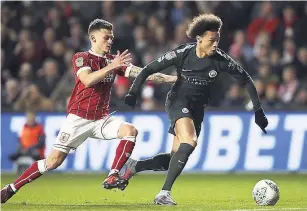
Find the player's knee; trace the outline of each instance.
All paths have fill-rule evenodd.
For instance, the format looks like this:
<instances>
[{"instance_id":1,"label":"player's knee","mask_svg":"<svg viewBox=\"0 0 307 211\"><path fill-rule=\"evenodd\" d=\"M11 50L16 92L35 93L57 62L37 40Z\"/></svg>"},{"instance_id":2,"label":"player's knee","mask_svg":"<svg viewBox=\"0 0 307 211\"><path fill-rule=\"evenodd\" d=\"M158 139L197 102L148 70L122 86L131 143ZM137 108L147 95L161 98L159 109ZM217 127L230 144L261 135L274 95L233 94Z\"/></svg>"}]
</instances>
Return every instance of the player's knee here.
<instances>
[{"instance_id":1,"label":"player's knee","mask_svg":"<svg viewBox=\"0 0 307 211\"><path fill-rule=\"evenodd\" d=\"M178 137L180 141L180 143L185 143L189 144L194 147L198 146L197 145L197 138L196 134L184 133L180 134L178 134Z\"/></svg>"},{"instance_id":2,"label":"player's knee","mask_svg":"<svg viewBox=\"0 0 307 211\"><path fill-rule=\"evenodd\" d=\"M136 137L138 134L138 130L131 124L124 124L121 129L121 132L123 137L127 136L131 136Z\"/></svg>"}]
</instances>

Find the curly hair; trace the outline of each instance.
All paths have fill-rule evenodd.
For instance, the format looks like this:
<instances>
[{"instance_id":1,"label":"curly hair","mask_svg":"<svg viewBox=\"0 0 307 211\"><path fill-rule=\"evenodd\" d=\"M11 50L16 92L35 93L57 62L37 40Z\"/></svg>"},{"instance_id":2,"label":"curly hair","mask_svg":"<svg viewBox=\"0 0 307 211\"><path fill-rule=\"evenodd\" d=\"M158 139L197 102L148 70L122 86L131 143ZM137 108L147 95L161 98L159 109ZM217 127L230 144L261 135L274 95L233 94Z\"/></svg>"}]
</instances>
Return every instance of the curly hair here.
<instances>
[{"instance_id":1,"label":"curly hair","mask_svg":"<svg viewBox=\"0 0 307 211\"><path fill-rule=\"evenodd\" d=\"M192 21L189 25L187 30L186 33L189 38L196 38L196 36L200 36L204 34L207 31L219 31L221 28L223 24L222 20L217 16L213 14L201 14L201 15L194 17Z\"/></svg>"}]
</instances>

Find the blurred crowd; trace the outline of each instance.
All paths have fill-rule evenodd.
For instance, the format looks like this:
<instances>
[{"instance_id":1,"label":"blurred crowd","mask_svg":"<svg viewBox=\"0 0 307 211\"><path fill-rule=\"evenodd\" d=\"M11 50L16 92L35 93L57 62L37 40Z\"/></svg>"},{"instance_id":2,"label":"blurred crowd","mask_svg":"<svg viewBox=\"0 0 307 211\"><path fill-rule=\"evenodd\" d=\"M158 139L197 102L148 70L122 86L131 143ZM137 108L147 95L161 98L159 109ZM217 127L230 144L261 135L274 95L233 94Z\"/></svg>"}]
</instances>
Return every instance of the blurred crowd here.
<instances>
[{"instance_id":1,"label":"blurred crowd","mask_svg":"<svg viewBox=\"0 0 307 211\"><path fill-rule=\"evenodd\" d=\"M75 52L88 50L90 45L87 35L87 28L91 20L100 18L113 22L115 38L112 51L129 49L133 56L133 65L144 66L167 51L183 43L196 41L188 39L185 33L189 21L195 16L201 13L213 13L220 16L224 23L221 36L220 47L243 66L252 76L264 107L268 109L303 109L307 107L307 2L227 2L179 1L169 2L165 1L157 2L142 1L130 2L109 1L95 2L77 2L69 1L44 2L24 1L22 2L1 2L1 100L2 111L65 111L74 83L71 60ZM222 75L213 89L209 106L231 109L246 109L250 103L247 93L229 75ZM163 111L166 94L172 85L157 85L147 82L141 93L141 100L137 109L148 111ZM113 87L111 102L111 110L130 110L122 103L132 81L123 77L117 77ZM175 74L175 68L170 68L162 72L169 74Z\"/></svg>"}]
</instances>

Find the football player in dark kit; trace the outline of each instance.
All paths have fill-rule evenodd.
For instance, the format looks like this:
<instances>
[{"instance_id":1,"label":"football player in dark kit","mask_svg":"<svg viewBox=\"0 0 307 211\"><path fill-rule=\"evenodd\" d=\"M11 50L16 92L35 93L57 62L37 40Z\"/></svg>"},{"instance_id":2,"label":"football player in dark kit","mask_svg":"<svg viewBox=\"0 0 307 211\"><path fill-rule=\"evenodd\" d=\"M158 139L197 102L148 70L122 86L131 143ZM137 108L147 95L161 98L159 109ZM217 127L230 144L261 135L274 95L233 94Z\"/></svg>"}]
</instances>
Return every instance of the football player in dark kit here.
<instances>
[{"instance_id":1,"label":"football player in dark kit","mask_svg":"<svg viewBox=\"0 0 307 211\"><path fill-rule=\"evenodd\" d=\"M128 179L138 172L146 170L168 170L166 179L161 191L154 199L154 204L167 205L176 205L176 203L171 197L170 192L173 184L184 168L190 156L197 144L197 139L200 132L204 114L204 107L208 104L210 86L217 78L221 72L227 72L236 79L241 85L245 86L253 103L253 108L255 112L255 123L266 133L268 122L260 103L256 89L250 76L245 70L228 55L220 49L218 47L222 22L220 18L212 14L201 14L193 19L187 30L188 37L196 39L197 43L191 43L182 45L171 51L144 67L133 83L128 93L125 98L125 103L134 108L141 86L150 75L161 71L171 66L176 66L178 79L167 96L165 107L171 124L169 132L174 135L174 143L172 153L158 155L154 158L143 161L137 161L130 159L127 164L127 167L123 175Z\"/></svg>"}]
</instances>

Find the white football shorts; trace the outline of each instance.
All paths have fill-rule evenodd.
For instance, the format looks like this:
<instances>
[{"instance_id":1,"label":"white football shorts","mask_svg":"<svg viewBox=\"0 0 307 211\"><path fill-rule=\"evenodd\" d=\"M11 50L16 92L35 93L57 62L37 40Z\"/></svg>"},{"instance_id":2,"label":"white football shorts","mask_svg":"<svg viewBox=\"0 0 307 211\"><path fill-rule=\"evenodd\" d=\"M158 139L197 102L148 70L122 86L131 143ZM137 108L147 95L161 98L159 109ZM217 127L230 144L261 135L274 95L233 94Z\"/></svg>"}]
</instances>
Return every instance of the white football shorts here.
<instances>
[{"instance_id":1,"label":"white football shorts","mask_svg":"<svg viewBox=\"0 0 307 211\"><path fill-rule=\"evenodd\" d=\"M99 120L89 120L85 119L73 114L68 114L60 131L57 137L54 146L53 144L54 149L64 152L68 154L70 150L74 150L88 138L103 139L103 140L118 139L118 131L121 125L124 121L118 118L109 115Z\"/></svg>"}]
</instances>

